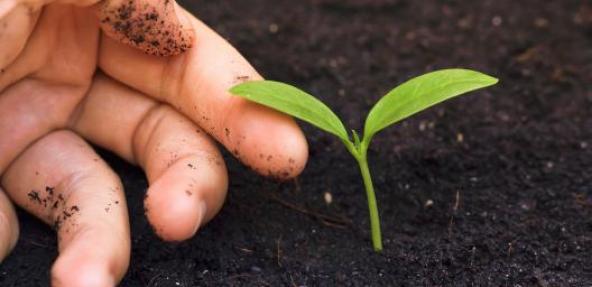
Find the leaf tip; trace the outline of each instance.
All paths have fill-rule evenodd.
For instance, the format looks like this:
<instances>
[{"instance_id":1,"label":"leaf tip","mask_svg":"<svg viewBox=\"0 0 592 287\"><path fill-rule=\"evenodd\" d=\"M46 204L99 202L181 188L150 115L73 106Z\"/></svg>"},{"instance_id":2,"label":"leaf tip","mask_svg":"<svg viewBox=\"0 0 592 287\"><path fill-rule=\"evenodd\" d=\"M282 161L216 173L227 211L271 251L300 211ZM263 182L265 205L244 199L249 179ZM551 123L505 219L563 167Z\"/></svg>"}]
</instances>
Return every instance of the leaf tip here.
<instances>
[{"instance_id":1,"label":"leaf tip","mask_svg":"<svg viewBox=\"0 0 592 287\"><path fill-rule=\"evenodd\" d=\"M482 78L483 83L485 87L487 86L491 86L495 85L501 81L497 78L489 75L488 74L480 73Z\"/></svg>"},{"instance_id":2,"label":"leaf tip","mask_svg":"<svg viewBox=\"0 0 592 287\"><path fill-rule=\"evenodd\" d=\"M488 82L489 86L495 85L499 83L500 82L499 78L498 78L491 76L487 75L488 77Z\"/></svg>"}]
</instances>

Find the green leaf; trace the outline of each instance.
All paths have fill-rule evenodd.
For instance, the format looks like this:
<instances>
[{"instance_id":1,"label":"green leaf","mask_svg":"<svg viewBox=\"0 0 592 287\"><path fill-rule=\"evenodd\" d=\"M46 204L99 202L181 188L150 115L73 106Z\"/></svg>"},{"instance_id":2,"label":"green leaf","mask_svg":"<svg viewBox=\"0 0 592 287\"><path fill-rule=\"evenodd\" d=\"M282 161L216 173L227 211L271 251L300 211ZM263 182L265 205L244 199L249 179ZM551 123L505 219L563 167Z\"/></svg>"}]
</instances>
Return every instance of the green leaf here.
<instances>
[{"instance_id":1,"label":"green leaf","mask_svg":"<svg viewBox=\"0 0 592 287\"><path fill-rule=\"evenodd\" d=\"M465 69L444 69L425 74L421 76L411 79L395 88L386 95L373 107L368 116L365 123L364 136L364 141L367 145L372 137L381 130L399 121L439 103L467 92L493 85L497 83L498 79L479 72Z\"/></svg>"},{"instance_id":2,"label":"green leaf","mask_svg":"<svg viewBox=\"0 0 592 287\"><path fill-rule=\"evenodd\" d=\"M249 100L282 112L309 123L319 128L336 136L345 141L349 141L349 137L343 124L339 118L323 103L311 95L297 88L287 84L273 81L251 81L237 85L230 89L231 93Z\"/></svg>"}]
</instances>

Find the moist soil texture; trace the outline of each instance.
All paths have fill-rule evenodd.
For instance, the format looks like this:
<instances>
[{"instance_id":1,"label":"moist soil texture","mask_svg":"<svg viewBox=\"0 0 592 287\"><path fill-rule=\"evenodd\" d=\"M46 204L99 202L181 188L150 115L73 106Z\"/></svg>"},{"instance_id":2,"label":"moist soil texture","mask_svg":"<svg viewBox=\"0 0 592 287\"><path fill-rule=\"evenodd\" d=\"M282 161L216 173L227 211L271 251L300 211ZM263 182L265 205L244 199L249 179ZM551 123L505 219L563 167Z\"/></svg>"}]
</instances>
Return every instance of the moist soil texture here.
<instances>
[{"instance_id":1,"label":"moist soil texture","mask_svg":"<svg viewBox=\"0 0 592 287\"><path fill-rule=\"evenodd\" d=\"M499 85L441 104L377 135L369 153L377 193L384 238L384 251L378 255L371 248L365 193L355 162L336 139L302 123L310 145L310 162L298 180L280 183L258 176L227 154L231 182L227 202L220 214L189 241L175 244L161 242L153 233L143 214L142 200L148 185L142 171L103 151L103 155L123 179L128 199L131 219L133 250L130 268L120 286L582 286L592 286L592 2L577 0L547 1L532 0L516 1L306 0L219 1L185 1L181 3L233 43L265 77L292 83L312 92L335 109L349 127L360 129L371 104L396 84L427 71L449 67L473 68L500 77ZM0 267L0 286L47 286L50 268L57 254L55 235L50 228L19 210L23 233L15 250Z\"/></svg>"}]
</instances>

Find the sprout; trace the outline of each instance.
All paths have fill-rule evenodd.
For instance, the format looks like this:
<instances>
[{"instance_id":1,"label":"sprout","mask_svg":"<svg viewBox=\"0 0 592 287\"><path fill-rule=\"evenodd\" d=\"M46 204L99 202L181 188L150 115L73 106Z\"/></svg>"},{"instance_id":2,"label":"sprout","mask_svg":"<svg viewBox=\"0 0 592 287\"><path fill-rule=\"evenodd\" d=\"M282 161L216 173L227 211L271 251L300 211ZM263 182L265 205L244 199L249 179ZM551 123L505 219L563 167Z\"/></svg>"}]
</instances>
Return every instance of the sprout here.
<instances>
[{"instance_id":1,"label":"sprout","mask_svg":"<svg viewBox=\"0 0 592 287\"><path fill-rule=\"evenodd\" d=\"M370 221L373 247L376 252L383 250L378 208L367 159L367 150L374 135L380 131L402 120L441 102L468 92L496 84L499 80L479 72L465 69L444 69L419 76L399 85L378 101L367 116L362 137L354 130L349 134L342 122L329 107L311 95L295 87L284 83L272 81L253 81L240 84L230 89L231 93L287 114L309 123L339 138L358 163L366 191L370 215Z\"/></svg>"}]
</instances>

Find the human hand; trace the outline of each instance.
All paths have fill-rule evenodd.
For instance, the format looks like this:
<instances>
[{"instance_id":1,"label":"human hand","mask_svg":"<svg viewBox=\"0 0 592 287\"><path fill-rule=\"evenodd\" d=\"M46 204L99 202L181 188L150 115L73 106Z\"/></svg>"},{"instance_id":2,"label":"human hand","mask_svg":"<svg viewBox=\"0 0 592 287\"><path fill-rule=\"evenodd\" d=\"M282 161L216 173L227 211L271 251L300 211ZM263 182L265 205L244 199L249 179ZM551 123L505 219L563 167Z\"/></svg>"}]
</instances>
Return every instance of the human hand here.
<instances>
[{"instance_id":1,"label":"human hand","mask_svg":"<svg viewBox=\"0 0 592 287\"><path fill-rule=\"evenodd\" d=\"M259 173L281 179L291 178L299 174L305 165L308 153L305 139L293 120L283 115L229 95L227 89L241 81L261 78L239 53L218 35L173 2L166 0L111 0L98 3L94 0L1 0L0 5L0 182L8 197L0 189L0 260L11 250L18 236L17 223L11 201L57 229L60 253L52 268L51 277L53 286L114 286L123 276L129 263L130 241L127 210L121 183L117 177L83 139L108 149L145 170L150 186L145 200L146 214L157 234L165 240L177 241L189 238L221 209L227 187L227 172L221 156L212 138L221 143L244 163Z\"/></svg>"}]
</instances>

